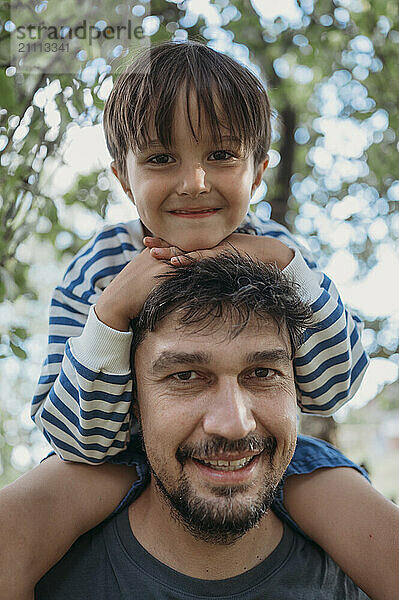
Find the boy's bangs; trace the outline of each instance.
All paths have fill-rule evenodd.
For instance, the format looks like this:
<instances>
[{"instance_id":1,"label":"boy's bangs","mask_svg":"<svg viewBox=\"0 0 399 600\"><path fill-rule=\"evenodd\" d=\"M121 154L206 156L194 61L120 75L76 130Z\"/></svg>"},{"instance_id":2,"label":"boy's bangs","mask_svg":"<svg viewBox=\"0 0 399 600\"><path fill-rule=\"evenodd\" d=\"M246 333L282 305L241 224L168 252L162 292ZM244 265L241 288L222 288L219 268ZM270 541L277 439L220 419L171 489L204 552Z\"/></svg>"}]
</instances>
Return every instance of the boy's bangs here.
<instances>
[{"instance_id":1,"label":"boy's bangs","mask_svg":"<svg viewBox=\"0 0 399 600\"><path fill-rule=\"evenodd\" d=\"M217 145L222 146L226 136L235 144L239 143L241 150L248 156L254 149L254 140L249 138L248 132L242 124L234 102L227 101L225 93L217 87L217 83L209 78L200 86L197 80L188 78L176 88L176 93L172 90L159 90L159 94L148 99L142 114L137 115L138 121L131 133L135 132L139 135L133 135L132 145L140 150L147 146L152 138L150 131L155 131L157 138L165 148L170 148L173 144L173 128L175 120L187 117L193 138L198 141L201 134L205 131ZM186 93L183 100L185 115L179 113L178 108L181 92ZM194 96L196 107L194 116L190 102Z\"/></svg>"}]
</instances>

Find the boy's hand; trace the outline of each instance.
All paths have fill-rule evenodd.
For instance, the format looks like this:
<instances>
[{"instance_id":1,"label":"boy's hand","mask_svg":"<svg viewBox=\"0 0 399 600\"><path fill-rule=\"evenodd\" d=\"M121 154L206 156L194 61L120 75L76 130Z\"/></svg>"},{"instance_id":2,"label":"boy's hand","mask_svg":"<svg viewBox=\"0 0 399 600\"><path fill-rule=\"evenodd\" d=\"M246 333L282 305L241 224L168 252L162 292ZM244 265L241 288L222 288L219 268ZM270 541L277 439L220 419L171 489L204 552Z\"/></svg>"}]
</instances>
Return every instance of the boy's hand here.
<instances>
[{"instance_id":1,"label":"boy's hand","mask_svg":"<svg viewBox=\"0 0 399 600\"><path fill-rule=\"evenodd\" d=\"M150 292L158 284L157 275L170 271L167 263L157 260L150 253L150 249L145 249L132 260L111 282L102 293L95 306L96 315L105 324L114 329L121 331L128 331L131 319L137 316Z\"/></svg>"},{"instance_id":2,"label":"boy's hand","mask_svg":"<svg viewBox=\"0 0 399 600\"><path fill-rule=\"evenodd\" d=\"M144 239L145 245L150 249L151 255L161 260L169 260L173 265L184 266L188 264L194 259L198 259L210 256L215 256L221 252L230 249L234 249L258 259L268 264L275 263L281 271L290 263L294 256L294 251L277 239L269 237L261 237L247 234L233 233L215 247L210 249L185 253L176 247L170 246L165 242L159 238L154 238L148 237Z\"/></svg>"}]
</instances>

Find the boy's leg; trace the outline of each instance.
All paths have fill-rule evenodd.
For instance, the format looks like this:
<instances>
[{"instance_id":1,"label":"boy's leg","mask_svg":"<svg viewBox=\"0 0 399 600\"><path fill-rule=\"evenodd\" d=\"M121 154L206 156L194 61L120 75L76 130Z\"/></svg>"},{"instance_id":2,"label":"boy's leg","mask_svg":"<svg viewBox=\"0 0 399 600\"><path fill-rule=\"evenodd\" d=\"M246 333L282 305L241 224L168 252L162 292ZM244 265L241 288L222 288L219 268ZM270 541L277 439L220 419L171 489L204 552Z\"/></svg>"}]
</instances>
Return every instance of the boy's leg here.
<instances>
[{"instance_id":1,"label":"boy's leg","mask_svg":"<svg viewBox=\"0 0 399 600\"><path fill-rule=\"evenodd\" d=\"M64 462L56 456L51 456L34 469L0 491L0 600L31 600L35 583L60 559L79 536L105 519L118 505L137 477L134 467L106 464L95 466Z\"/></svg>"},{"instance_id":2,"label":"boy's leg","mask_svg":"<svg viewBox=\"0 0 399 600\"><path fill-rule=\"evenodd\" d=\"M375 490L359 472L347 467L321 468L309 474L289 476L286 480L284 494L286 508L301 528L328 553L351 578L360 587L374 600L392 600L399 589L399 508Z\"/></svg>"},{"instance_id":3,"label":"boy's leg","mask_svg":"<svg viewBox=\"0 0 399 600\"><path fill-rule=\"evenodd\" d=\"M283 488L283 493L275 507L282 518L297 526L309 537L318 543L354 581L363 590L374 600L390 600L394 598L399 585L399 508L387 500L372 487L361 469L332 446L321 441L305 436L299 436L294 457L286 473L287 475Z\"/></svg>"}]
</instances>

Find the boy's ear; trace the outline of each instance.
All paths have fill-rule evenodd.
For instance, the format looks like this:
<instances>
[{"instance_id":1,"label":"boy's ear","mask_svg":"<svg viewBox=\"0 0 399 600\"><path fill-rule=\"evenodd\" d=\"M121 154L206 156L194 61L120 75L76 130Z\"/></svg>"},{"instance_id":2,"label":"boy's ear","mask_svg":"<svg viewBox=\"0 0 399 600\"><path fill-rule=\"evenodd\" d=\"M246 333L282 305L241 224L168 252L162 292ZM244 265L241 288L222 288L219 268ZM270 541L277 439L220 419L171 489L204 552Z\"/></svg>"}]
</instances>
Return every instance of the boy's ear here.
<instances>
[{"instance_id":1,"label":"boy's ear","mask_svg":"<svg viewBox=\"0 0 399 600\"><path fill-rule=\"evenodd\" d=\"M132 202L135 203L134 200L133 193L132 195L131 189L128 184L119 173L115 161L112 161L111 165L111 169L113 173L119 181L121 184L124 191Z\"/></svg>"},{"instance_id":2,"label":"boy's ear","mask_svg":"<svg viewBox=\"0 0 399 600\"><path fill-rule=\"evenodd\" d=\"M252 187L252 194L257 189L260 184L262 180L263 175L269 163L269 156L266 156L265 160L261 162L255 170L255 178Z\"/></svg>"}]
</instances>

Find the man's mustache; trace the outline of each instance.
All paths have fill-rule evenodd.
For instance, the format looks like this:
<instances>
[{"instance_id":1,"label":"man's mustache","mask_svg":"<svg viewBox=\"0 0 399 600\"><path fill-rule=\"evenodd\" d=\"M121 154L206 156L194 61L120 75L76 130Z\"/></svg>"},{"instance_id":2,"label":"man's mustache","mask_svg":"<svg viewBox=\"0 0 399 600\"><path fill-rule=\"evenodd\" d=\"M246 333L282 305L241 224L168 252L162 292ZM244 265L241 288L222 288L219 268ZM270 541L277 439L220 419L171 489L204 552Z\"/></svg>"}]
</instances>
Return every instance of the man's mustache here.
<instances>
[{"instance_id":1,"label":"man's mustache","mask_svg":"<svg viewBox=\"0 0 399 600\"><path fill-rule=\"evenodd\" d=\"M248 434L246 437L236 440L227 439L223 437L217 436L197 444L183 444L178 447L176 454L176 458L182 466L189 459L201 457L202 460L210 457L214 457L218 454L251 452L260 453L264 451L268 454L269 458L272 459L277 447L277 439L273 436L263 436L256 434Z\"/></svg>"}]
</instances>

